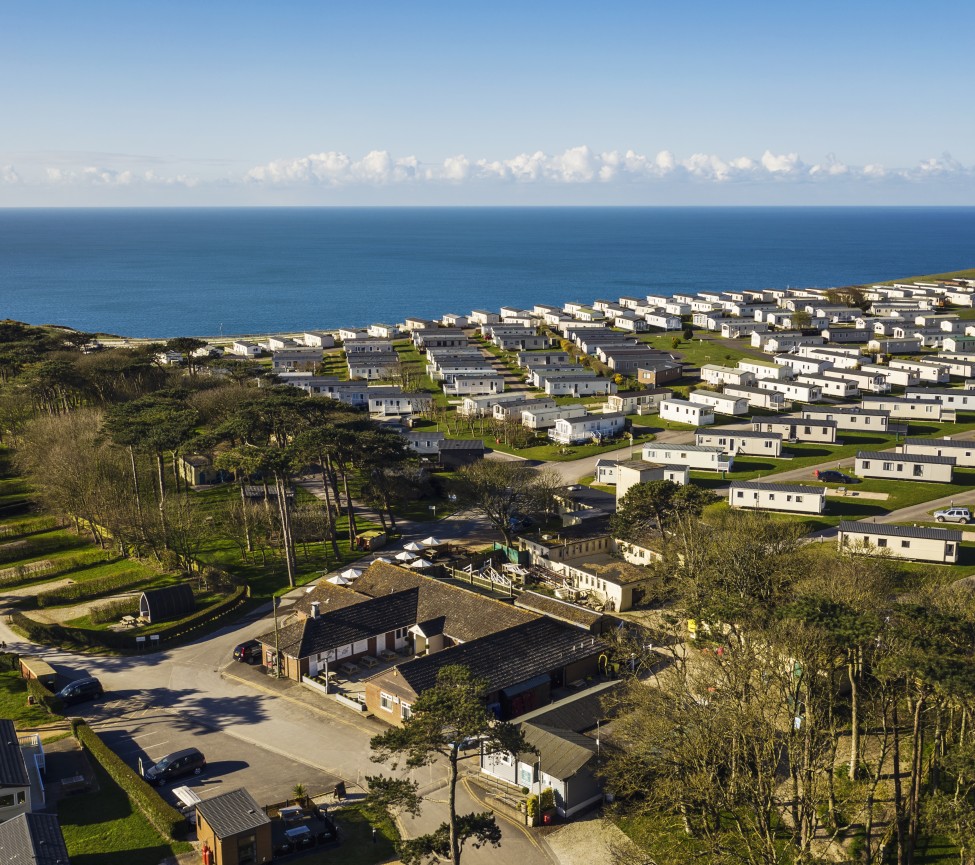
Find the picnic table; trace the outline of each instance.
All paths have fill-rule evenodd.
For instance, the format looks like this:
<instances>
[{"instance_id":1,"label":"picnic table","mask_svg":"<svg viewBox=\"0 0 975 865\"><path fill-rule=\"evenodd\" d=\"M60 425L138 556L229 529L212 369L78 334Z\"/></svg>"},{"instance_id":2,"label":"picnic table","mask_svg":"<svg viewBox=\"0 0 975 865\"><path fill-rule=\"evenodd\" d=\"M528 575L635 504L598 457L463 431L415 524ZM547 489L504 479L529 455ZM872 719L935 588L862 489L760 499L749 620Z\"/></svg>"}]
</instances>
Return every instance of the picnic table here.
<instances>
[{"instance_id":1,"label":"picnic table","mask_svg":"<svg viewBox=\"0 0 975 865\"><path fill-rule=\"evenodd\" d=\"M340 666L341 670L349 675L351 675L359 672L360 668L354 663L350 661L347 661Z\"/></svg>"},{"instance_id":2,"label":"picnic table","mask_svg":"<svg viewBox=\"0 0 975 865\"><path fill-rule=\"evenodd\" d=\"M390 661L395 660L399 657L396 652L392 651L388 649L384 649L379 653L379 657L384 661Z\"/></svg>"},{"instance_id":3,"label":"picnic table","mask_svg":"<svg viewBox=\"0 0 975 865\"><path fill-rule=\"evenodd\" d=\"M379 660L371 655L365 655L359 658L359 662L364 666L371 669L379 665Z\"/></svg>"}]
</instances>

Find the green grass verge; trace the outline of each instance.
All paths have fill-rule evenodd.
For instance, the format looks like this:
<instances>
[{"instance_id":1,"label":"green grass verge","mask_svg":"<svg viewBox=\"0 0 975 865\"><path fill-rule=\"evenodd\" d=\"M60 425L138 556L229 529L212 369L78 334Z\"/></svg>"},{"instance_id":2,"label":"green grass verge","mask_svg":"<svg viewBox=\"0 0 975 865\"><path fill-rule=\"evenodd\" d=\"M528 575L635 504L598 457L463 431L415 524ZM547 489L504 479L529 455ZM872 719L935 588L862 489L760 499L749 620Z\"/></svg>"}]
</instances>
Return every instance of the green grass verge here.
<instances>
[{"instance_id":1,"label":"green grass verge","mask_svg":"<svg viewBox=\"0 0 975 865\"><path fill-rule=\"evenodd\" d=\"M26 683L18 670L8 670L0 673L0 717L12 720L18 729L27 729L48 723L52 718L42 705L27 705L28 692Z\"/></svg>"}]
</instances>

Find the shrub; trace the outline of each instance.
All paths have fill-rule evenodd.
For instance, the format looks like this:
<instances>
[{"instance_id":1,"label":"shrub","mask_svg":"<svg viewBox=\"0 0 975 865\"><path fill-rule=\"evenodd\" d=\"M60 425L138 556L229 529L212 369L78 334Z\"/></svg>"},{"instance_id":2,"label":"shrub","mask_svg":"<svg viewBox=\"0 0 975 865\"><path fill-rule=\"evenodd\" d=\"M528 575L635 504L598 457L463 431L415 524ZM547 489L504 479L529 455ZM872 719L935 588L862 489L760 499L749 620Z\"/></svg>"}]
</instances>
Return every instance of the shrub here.
<instances>
[{"instance_id":1,"label":"shrub","mask_svg":"<svg viewBox=\"0 0 975 865\"><path fill-rule=\"evenodd\" d=\"M87 543L79 538L59 534L51 536L37 536L26 539L10 542L0 547L0 564L27 558L31 558L80 546Z\"/></svg>"},{"instance_id":2,"label":"shrub","mask_svg":"<svg viewBox=\"0 0 975 865\"><path fill-rule=\"evenodd\" d=\"M16 566L10 572L0 577L0 587L6 587L24 583L46 580L86 568L98 564L102 564L117 561L118 557L102 550L95 549L82 551L47 564L37 563L29 563Z\"/></svg>"},{"instance_id":3,"label":"shrub","mask_svg":"<svg viewBox=\"0 0 975 865\"><path fill-rule=\"evenodd\" d=\"M93 624L101 624L120 620L123 616L133 614L138 611L138 599L132 597L121 599L90 609L89 618Z\"/></svg>"},{"instance_id":4,"label":"shrub","mask_svg":"<svg viewBox=\"0 0 975 865\"><path fill-rule=\"evenodd\" d=\"M183 816L163 800L155 790L103 742L101 738L82 719L72 719L72 732L78 741L105 770L125 793L133 807L138 809L155 829L168 839L181 840L186 837L188 828Z\"/></svg>"},{"instance_id":5,"label":"shrub","mask_svg":"<svg viewBox=\"0 0 975 865\"><path fill-rule=\"evenodd\" d=\"M38 593L34 599L38 607L44 607L92 599L152 582L158 577L148 574L135 564L132 569L108 576L68 585Z\"/></svg>"},{"instance_id":6,"label":"shrub","mask_svg":"<svg viewBox=\"0 0 975 865\"><path fill-rule=\"evenodd\" d=\"M28 694L33 697L34 701L45 708L49 714L61 716L63 713L63 704L60 698L52 692L42 683L36 679L31 678L26 680Z\"/></svg>"},{"instance_id":7,"label":"shrub","mask_svg":"<svg viewBox=\"0 0 975 865\"><path fill-rule=\"evenodd\" d=\"M539 799L539 808L541 812L545 812L554 808L555 804L554 790L550 787L549 787L542 790Z\"/></svg>"},{"instance_id":8,"label":"shrub","mask_svg":"<svg viewBox=\"0 0 975 865\"><path fill-rule=\"evenodd\" d=\"M539 813L539 798L537 794L530 794L526 800L526 812L529 825L533 826L537 825Z\"/></svg>"}]
</instances>

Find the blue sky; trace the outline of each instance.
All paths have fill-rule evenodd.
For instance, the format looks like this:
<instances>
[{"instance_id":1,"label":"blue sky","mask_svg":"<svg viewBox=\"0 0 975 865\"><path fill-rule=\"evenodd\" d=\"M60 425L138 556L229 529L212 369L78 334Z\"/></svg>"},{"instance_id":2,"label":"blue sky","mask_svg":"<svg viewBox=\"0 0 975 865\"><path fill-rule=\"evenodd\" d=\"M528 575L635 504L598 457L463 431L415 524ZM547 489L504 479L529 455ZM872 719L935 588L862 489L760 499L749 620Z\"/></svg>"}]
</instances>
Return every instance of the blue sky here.
<instances>
[{"instance_id":1,"label":"blue sky","mask_svg":"<svg viewBox=\"0 0 975 865\"><path fill-rule=\"evenodd\" d=\"M830 203L963 204L975 202L975 79L962 42L975 26L972 2L862 2L799 4L760 2L481 3L173 2L42 2L0 4L0 205L245 204L665 204Z\"/></svg>"}]
</instances>

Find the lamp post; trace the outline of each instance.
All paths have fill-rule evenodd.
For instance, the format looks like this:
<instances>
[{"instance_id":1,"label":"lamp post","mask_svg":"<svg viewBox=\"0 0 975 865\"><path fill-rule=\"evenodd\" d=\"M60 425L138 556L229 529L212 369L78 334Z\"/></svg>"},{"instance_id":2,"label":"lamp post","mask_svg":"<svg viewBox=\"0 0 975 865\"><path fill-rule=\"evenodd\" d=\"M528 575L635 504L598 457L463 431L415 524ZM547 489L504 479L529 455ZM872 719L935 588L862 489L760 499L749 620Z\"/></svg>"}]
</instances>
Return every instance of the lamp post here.
<instances>
[{"instance_id":1,"label":"lamp post","mask_svg":"<svg viewBox=\"0 0 975 865\"><path fill-rule=\"evenodd\" d=\"M432 512L434 521L436 518L436 514L437 506L435 505L428 505L429 508Z\"/></svg>"}]
</instances>

